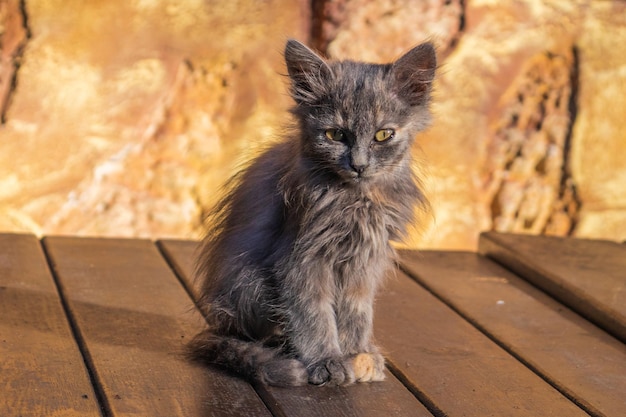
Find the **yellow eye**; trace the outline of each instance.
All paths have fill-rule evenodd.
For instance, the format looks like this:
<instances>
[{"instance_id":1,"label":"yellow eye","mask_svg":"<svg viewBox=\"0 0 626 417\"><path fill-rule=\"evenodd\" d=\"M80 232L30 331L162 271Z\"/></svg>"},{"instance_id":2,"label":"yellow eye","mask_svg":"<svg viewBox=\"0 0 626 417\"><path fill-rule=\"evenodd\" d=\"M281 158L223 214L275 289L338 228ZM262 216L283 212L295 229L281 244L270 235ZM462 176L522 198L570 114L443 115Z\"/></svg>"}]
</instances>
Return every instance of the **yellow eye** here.
<instances>
[{"instance_id":1,"label":"yellow eye","mask_svg":"<svg viewBox=\"0 0 626 417\"><path fill-rule=\"evenodd\" d=\"M378 130L375 134L375 140L378 142L383 142L388 140L394 137L395 133L396 132L392 129L380 129L382 130Z\"/></svg>"},{"instance_id":2,"label":"yellow eye","mask_svg":"<svg viewBox=\"0 0 626 417\"><path fill-rule=\"evenodd\" d=\"M340 141L344 140L345 135L343 131L339 129L327 129L325 132L325 136L329 139L333 141Z\"/></svg>"}]
</instances>

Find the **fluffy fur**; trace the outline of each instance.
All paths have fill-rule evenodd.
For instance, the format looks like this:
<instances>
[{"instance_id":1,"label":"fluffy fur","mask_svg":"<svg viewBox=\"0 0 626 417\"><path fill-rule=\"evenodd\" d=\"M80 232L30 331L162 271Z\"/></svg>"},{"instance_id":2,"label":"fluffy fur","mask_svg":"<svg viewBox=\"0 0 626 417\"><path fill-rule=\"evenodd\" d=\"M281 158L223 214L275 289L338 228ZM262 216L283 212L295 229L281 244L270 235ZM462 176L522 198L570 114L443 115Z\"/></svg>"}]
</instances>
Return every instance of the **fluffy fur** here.
<instances>
[{"instance_id":1,"label":"fluffy fur","mask_svg":"<svg viewBox=\"0 0 626 417\"><path fill-rule=\"evenodd\" d=\"M373 303L376 291L386 271L393 265L394 253L389 241L402 239L416 209L425 200L411 168L411 147L415 135L429 124L428 106L436 62L434 48L428 43L416 47L392 64L381 65L347 61L327 61L299 42L291 40L286 45L285 56L295 106L292 111L298 126L297 133L268 149L231 180L225 197L209 216L212 227L205 240L198 261L199 276L203 281L201 304L209 324L208 330L197 336L191 346L195 356L206 362L222 366L251 380L270 385L293 386L308 383L342 385L356 382L375 381L384 379L384 360L372 340ZM375 140L378 130L394 133L384 141Z\"/></svg>"}]
</instances>

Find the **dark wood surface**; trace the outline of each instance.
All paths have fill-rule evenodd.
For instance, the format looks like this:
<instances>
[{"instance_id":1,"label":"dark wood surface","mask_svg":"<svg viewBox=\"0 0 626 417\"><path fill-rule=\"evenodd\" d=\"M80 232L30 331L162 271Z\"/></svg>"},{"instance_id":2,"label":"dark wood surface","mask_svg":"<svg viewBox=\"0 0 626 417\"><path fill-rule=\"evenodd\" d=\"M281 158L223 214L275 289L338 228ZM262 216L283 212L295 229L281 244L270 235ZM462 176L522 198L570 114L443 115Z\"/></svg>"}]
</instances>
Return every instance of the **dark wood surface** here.
<instances>
[{"instance_id":1,"label":"dark wood surface","mask_svg":"<svg viewBox=\"0 0 626 417\"><path fill-rule=\"evenodd\" d=\"M69 324L39 241L33 236L24 235L0 234L0 416L50 416L57 415L80 416L100 416L98 403L85 365Z\"/></svg>"},{"instance_id":2,"label":"dark wood surface","mask_svg":"<svg viewBox=\"0 0 626 417\"><path fill-rule=\"evenodd\" d=\"M261 400L249 385L237 378L190 363L183 355L185 342L202 329L202 317L194 310L187 294L153 243L147 240L95 239L52 237L43 242L59 281L62 295L67 301L70 314L81 334L82 343L97 376L97 388L101 390L105 412L113 416L140 415L150 416L269 415Z\"/></svg>"},{"instance_id":3,"label":"dark wood surface","mask_svg":"<svg viewBox=\"0 0 626 417\"><path fill-rule=\"evenodd\" d=\"M384 382L336 388L307 386L291 390L252 385L220 370L191 364L184 356L184 343L205 325L194 303L199 288L193 278L193 259L197 244L193 241L48 237L41 241L30 235L0 234L0 416L528 416L625 416L626 408L626 348L619 335L619 315L624 313L624 264L626 246L598 241L577 241L494 234L482 235L480 249L486 256L467 252L403 251L400 268L391 274L376 303L375 336L384 350L389 368ZM541 282L567 289L552 294ZM616 319L610 324L598 311ZM543 258L535 251L552 254ZM574 245L579 256L570 255Z\"/></svg>"},{"instance_id":4,"label":"dark wood surface","mask_svg":"<svg viewBox=\"0 0 626 417\"><path fill-rule=\"evenodd\" d=\"M622 341L626 343L626 257L624 253L624 245L616 242L598 240L570 239L555 237L503 234L491 232L481 235L479 252L506 266L572 309L580 313Z\"/></svg>"},{"instance_id":5,"label":"dark wood surface","mask_svg":"<svg viewBox=\"0 0 626 417\"><path fill-rule=\"evenodd\" d=\"M574 402L578 403L596 415L617 416L626 413L626 404L623 397L626 390L626 346L591 323L504 268L474 253L464 252L436 252L424 251L417 257L410 253L403 257L403 266L412 277L518 360L543 378ZM606 387L623 387L621 391Z\"/></svg>"}]
</instances>

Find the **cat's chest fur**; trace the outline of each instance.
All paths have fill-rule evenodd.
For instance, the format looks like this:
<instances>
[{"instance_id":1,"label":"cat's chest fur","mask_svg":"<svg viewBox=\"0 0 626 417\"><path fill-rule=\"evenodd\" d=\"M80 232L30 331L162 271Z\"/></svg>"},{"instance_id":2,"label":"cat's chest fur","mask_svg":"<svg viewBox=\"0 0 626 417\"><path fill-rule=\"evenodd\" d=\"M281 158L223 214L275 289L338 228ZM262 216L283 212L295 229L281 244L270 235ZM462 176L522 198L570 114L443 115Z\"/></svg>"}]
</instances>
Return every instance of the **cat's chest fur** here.
<instances>
[{"instance_id":1,"label":"cat's chest fur","mask_svg":"<svg viewBox=\"0 0 626 417\"><path fill-rule=\"evenodd\" d=\"M390 251L389 241L390 235L389 231L394 228L395 221L388 207L365 189L354 187L344 188L328 186L319 186L312 189L301 189L306 195L302 196L303 205L302 210L297 212L294 220L298 222L298 231L294 248L306 256L324 258L328 264L336 268L364 266L374 259L385 257Z\"/></svg>"}]
</instances>

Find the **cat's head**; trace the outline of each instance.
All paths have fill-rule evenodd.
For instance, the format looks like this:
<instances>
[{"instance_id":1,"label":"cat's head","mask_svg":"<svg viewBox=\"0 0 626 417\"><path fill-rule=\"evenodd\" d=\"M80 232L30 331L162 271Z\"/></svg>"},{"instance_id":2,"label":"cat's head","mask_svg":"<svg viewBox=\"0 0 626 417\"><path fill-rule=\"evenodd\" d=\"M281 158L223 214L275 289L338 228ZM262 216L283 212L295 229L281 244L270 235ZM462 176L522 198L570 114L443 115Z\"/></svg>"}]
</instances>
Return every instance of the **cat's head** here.
<instances>
[{"instance_id":1,"label":"cat's head","mask_svg":"<svg viewBox=\"0 0 626 417\"><path fill-rule=\"evenodd\" d=\"M428 108L432 83L436 67L436 55L432 44L424 43L412 49L393 63L381 65L349 61L327 61L298 41L288 40L285 51L285 58L291 83L291 94L296 103L292 111L298 120L302 133L302 151L304 156L315 165L315 169L323 169L346 181L358 184L393 174L401 170L405 171L410 159L410 148L416 134L430 123L430 114Z\"/></svg>"}]
</instances>

